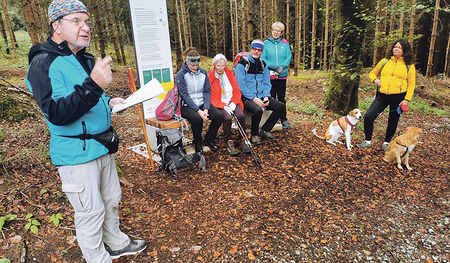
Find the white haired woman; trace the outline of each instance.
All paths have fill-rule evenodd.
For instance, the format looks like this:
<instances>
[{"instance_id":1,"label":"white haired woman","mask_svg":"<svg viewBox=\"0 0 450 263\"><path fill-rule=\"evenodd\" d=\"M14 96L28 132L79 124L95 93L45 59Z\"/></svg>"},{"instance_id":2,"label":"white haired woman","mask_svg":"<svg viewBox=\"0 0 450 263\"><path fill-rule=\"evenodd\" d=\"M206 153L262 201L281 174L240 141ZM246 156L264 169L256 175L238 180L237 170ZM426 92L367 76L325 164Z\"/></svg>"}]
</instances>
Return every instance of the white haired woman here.
<instances>
[{"instance_id":1,"label":"white haired woman","mask_svg":"<svg viewBox=\"0 0 450 263\"><path fill-rule=\"evenodd\" d=\"M234 113L245 131L245 117L243 111L243 104L241 100L241 93L237 82L233 72L227 68L227 58L222 54L217 54L212 60L213 69L208 73L208 77L211 84L211 104L221 111L223 115L223 127L224 137L226 144L226 151L231 156L236 156L238 154L231 139L232 135L231 125L232 123L232 118L231 114ZM250 153L250 148L241 140L239 147L244 153Z\"/></svg>"}]
</instances>

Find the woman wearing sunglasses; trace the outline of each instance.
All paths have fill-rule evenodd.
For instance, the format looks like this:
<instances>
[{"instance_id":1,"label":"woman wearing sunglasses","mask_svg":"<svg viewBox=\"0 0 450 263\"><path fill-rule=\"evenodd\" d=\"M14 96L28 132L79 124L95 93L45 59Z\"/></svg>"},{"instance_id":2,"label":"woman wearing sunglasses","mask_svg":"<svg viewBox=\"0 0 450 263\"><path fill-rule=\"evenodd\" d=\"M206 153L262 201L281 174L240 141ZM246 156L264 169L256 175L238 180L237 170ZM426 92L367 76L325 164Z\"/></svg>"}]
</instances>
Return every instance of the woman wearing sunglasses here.
<instances>
[{"instance_id":1,"label":"woman wearing sunglasses","mask_svg":"<svg viewBox=\"0 0 450 263\"><path fill-rule=\"evenodd\" d=\"M211 88L207 73L205 69L199 67L200 59L200 55L195 48L191 47L185 51L186 57L186 61L181 70L177 73L176 82L179 94L182 100L181 109L181 115L189 121L191 125L193 134L193 142L196 152L202 152L202 131L204 121L211 120L208 131L205 135L203 144L209 147L213 151L217 151L218 147L215 143L216 136L222 122L223 116L219 110L211 104Z\"/></svg>"}]
</instances>

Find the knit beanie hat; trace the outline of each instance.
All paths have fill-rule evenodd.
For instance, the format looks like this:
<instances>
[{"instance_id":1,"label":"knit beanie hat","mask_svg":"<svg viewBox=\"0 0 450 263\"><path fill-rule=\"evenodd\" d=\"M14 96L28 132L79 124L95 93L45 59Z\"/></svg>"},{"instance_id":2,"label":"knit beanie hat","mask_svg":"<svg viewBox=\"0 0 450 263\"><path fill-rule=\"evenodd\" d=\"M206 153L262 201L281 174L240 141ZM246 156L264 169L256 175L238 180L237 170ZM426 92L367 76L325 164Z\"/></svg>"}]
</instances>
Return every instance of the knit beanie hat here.
<instances>
[{"instance_id":1,"label":"knit beanie hat","mask_svg":"<svg viewBox=\"0 0 450 263\"><path fill-rule=\"evenodd\" d=\"M253 40L251 44L250 49L254 48L258 48L262 50L264 49L264 43L263 41L259 39L254 39L256 40Z\"/></svg>"},{"instance_id":2,"label":"knit beanie hat","mask_svg":"<svg viewBox=\"0 0 450 263\"><path fill-rule=\"evenodd\" d=\"M54 0L50 5L48 9L48 14L49 22L51 23L56 20L70 14L75 13L87 13L89 16L89 13L83 3L77 0Z\"/></svg>"}]
</instances>

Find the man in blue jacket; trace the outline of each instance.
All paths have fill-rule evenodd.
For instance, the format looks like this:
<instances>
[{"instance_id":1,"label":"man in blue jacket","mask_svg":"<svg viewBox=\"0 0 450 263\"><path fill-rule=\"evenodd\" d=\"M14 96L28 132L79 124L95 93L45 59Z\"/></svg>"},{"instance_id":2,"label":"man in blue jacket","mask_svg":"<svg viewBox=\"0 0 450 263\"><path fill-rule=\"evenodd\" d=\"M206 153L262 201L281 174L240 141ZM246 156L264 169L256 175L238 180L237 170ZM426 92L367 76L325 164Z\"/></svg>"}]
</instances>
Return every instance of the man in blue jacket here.
<instances>
[{"instance_id":1,"label":"man in blue jacket","mask_svg":"<svg viewBox=\"0 0 450 263\"><path fill-rule=\"evenodd\" d=\"M235 69L235 73L238 84L242 94L242 100L244 104L244 109L252 114L251 137L252 142L257 145L262 144L260 137L274 142L276 139L270 132L281 115L285 114L286 110L285 104L277 100L270 97L271 86L269 72L268 68L264 62L260 57L264 47L263 41L256 39L251 44L249 55L241 58ZM273 111L272 112L259 131L259 124L261 120L263 112L266 109Z\"/></svg>"},{"instance_id":2,"label":"man in blue jacket","mask_svg":"<svg viewBox=\"0 0 450 263\"><path fill-rule=\"evenodd\" d=\"M46 42L33 46L29 53L29 66L26 82L47 122L51 136L50 145L50 155L53 164L57 166L62 183L62 188L75 210L75 224L78 243L87 262L110 262L119 256L135 254L145 249L147 245L144 240L132 240L119 229L119 219L118 212L121 193L114 157L104 145L88 136L101 134L111 127L111 109L117 104L126 102L121 98L112 98L106 97L103 90L112 80L112 72L109 64L113 61L110 56L96 61L93 56L85 52L85 48L89 45L91 37L90 27L94 26L86 7L79 0L54 0L47 9L50 25L49 37Z\"/></svg>"}]
</instances>

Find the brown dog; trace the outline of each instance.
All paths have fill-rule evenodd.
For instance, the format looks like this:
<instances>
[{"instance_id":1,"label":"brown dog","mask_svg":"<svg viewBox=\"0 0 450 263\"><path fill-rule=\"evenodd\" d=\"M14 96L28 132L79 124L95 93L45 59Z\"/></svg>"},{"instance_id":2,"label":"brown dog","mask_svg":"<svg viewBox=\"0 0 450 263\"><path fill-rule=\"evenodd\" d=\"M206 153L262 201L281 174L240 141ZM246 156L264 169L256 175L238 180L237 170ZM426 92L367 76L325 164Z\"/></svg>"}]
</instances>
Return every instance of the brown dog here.
<instances>
[{"instance_id":1,"label":"brown dog","mask_svg":"<svg viewBox=\"0 0 450 263\"><path fill-rule=\"evenodd\" d=\"M417 144L422 142L419 141L423 133L422 128L412 127L408 127L406 133L397 137L389 143L387 150L383 159L387 162L396 162L399 169L403 169L401 165L403 162L408 170L413 169L409 165L409 156L412 151Z\"/></svg>"}]
</instances>

